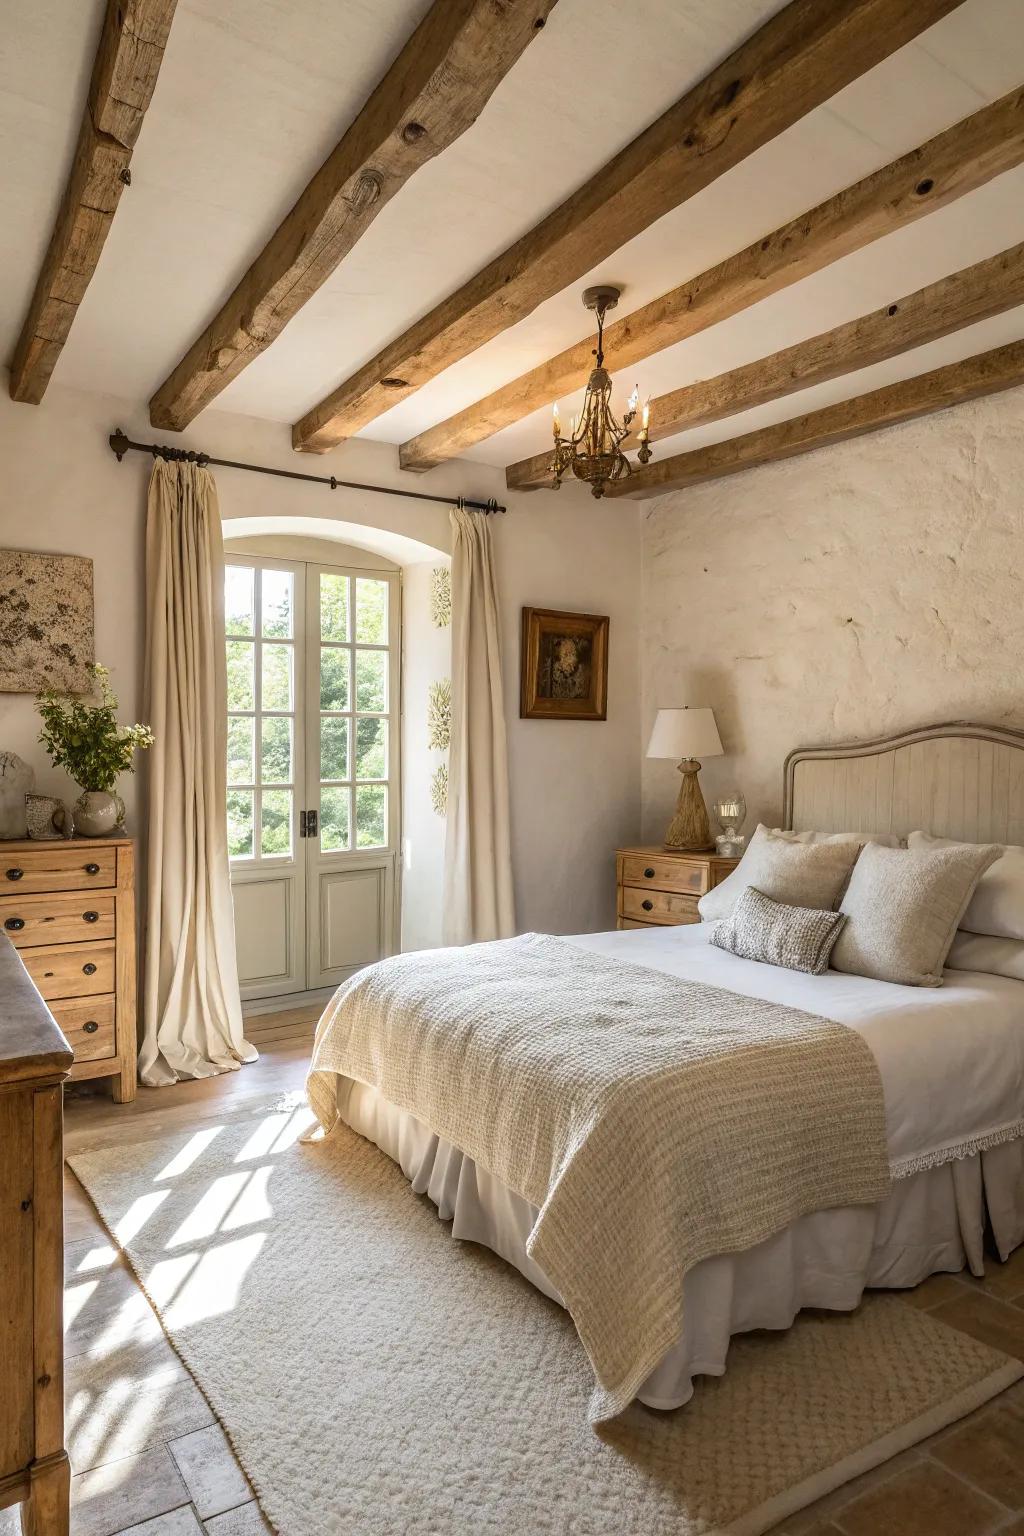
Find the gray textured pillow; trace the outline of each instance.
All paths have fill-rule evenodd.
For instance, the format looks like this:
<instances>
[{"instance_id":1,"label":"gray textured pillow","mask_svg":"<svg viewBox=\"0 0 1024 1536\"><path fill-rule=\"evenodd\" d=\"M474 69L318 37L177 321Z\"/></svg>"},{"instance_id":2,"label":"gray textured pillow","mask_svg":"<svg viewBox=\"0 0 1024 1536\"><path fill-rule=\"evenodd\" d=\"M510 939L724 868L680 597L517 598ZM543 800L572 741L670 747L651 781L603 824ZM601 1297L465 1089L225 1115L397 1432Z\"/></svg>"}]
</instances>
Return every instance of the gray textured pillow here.
<instances>
[{"instance_id":1,"label":"gray textured pillow","mask_svg":"<svg viewBox=\"0 0 1024 1536\"><path fill-rule=\"evenodd\" d=\"M827 969L830 954L847 919L844 914L831 911L821 911L776 902L754 887L748 887L737 900L731 918L717 923L709 938L711 943L743 958L814 974L821 974Z\"/></svg>"},{"instance_id":2,"label":"gray textured pillow","mask_svg":"<svg viewBox=\"0 0 1024 1536\"><path fill-rule=\"evenodd\" d=\"M834 969L900 984L936 986L942 985L942 969L960 920L982 875L1001 854L999 846L961 844L939 849L892 849L870 844L862 849L839 909L850 918L831 956Z\"/></svg>"},{"instance_id":3,"label":"gray textured pillow","mask_svg":"<svg viewBox=\"0 0 1024 1536\"><path fill-rule=\"evenodd\" d=\"M725 880L701 897L697 908L703 920L712 921L729 917L741 893L751 885L775 901L794 906L819 910L834 910L838 904L861 846L855 842L819 843L795 842L790 834L777 835L759 824L738 866Z\"/></svg>"}]
</instances>

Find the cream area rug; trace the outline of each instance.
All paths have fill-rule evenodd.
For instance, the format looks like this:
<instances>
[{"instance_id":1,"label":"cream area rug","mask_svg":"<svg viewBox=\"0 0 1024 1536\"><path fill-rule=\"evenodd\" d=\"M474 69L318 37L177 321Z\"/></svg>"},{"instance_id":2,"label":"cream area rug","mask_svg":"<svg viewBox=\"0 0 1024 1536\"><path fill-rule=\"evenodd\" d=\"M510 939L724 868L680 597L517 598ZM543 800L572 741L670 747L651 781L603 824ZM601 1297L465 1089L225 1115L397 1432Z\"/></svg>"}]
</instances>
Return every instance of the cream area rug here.
<instances>
[{"instance_id":1,"label":"cream area rug","mask_svg":"<svg viewBox=\"0 0 1024 1536\"><path fill-rule=\"evenodd\" d=\"M140 1278L176 1347L226 1429L267 1516L281 1536L507 1536L521 1532L595 1536L755 1536L828 1491L967 1413L1020 1377L1023 1367L891 1296L873 1296L853 1315L805 1314L789 1332L736 1338L723 1379L702 1379L692 1403L670 1414L632 1407L596 1434L586 1420L592 1375L570 1318L494 1255L456 1240L385 1155L342 1125L325 1142L298 1144L310 1116L303 1107L71 1158L71 1165Z\"/></svg>"}]
</instances>

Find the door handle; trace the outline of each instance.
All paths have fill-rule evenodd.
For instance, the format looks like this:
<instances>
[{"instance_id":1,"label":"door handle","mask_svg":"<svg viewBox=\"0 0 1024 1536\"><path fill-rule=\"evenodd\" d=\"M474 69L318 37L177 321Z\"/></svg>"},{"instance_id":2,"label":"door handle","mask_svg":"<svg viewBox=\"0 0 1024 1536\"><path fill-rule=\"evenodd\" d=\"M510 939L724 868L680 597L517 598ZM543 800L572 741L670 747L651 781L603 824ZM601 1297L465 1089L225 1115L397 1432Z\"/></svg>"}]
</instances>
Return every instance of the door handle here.
<instances>
[{"instance_id":1,"label":"door handle","mask_svg":"<svg viewBox=\"0 0 1024 1536\"><path fill-rule=\"evenodd\" d=\"M315 810L310 810L305 813L306 817L306 836L312 838L318 837L318 812Z\"/></svg>"}]
</instances>

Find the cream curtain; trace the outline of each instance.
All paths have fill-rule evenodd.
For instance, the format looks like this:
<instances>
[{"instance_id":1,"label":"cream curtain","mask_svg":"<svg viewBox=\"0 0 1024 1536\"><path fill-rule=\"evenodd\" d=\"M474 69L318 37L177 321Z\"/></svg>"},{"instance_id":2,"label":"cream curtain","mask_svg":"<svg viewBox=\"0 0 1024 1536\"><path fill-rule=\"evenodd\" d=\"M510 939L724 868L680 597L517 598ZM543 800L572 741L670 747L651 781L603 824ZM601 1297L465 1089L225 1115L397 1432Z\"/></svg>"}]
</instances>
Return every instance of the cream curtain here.
<instances>
[{"instance_id":1,"label":"cream curtain","mask_svg":"<svg viewBox=\"0 0 1024 1536\"><path fill-rule=\"evenodd\" d=\"M190 463L155 463L149 487L147 534L146 716L156 736L150 757L147 902L141 1080L152 1087L216 1074L258 1057L244 1039L238 987L226 833L226 700L222 534L214 480L208 471Z\"/></svg>"},{"instance_id":2,"label":"cream curtain","mask_svg":"<svg viewBox=\"0 0 1024 1536\"><path fill-rule=\"evenodd\" d=\"M454 535L452 561L452 714L444 878L443 934L446 943L457 944L507 937L515 932L511 853L506 731L501 668L499 620L488 517L458 508L451 513Z\"/></svg>"}]
</instances>

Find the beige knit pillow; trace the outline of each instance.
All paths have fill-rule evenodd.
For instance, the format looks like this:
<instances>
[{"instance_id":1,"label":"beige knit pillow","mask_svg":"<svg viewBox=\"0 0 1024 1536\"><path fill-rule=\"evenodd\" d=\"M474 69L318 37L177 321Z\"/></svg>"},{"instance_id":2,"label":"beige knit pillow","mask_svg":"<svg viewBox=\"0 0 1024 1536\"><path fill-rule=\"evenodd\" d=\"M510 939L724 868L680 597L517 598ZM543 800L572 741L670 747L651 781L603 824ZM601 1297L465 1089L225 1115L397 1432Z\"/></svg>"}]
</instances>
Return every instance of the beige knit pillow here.
<instances>
[{"instance_id":1,"label":"beige knit pillow","mask_svg":"<svg viewBox=\"0 0 1024 1536\"><path fill-rule=\"evenodd\" d=\"M789 834L778 836L759 824L738 866L726 879L699 900L698 911L705 922L729 917L740 895L749 887L754 887L774 901L788 905L824 911L836 909L860 849L857 842L815 843L794 842Z\"/></svg>"},{"instance_id":2,"label":"beige knit pillow","mask_svg":"<svg viewBox=\"0 0 1024 1536\"><path fill-rule=\"evenodd\" d=\"M849 919L833 951L830 963L835 970L902 984L936 986L942 985L942 969L960 919L981 876L1000 855L1000 847L961 844L939 849L892 849L870 844L862 849L839 908Z\"/></svg>"}]
</instances>

